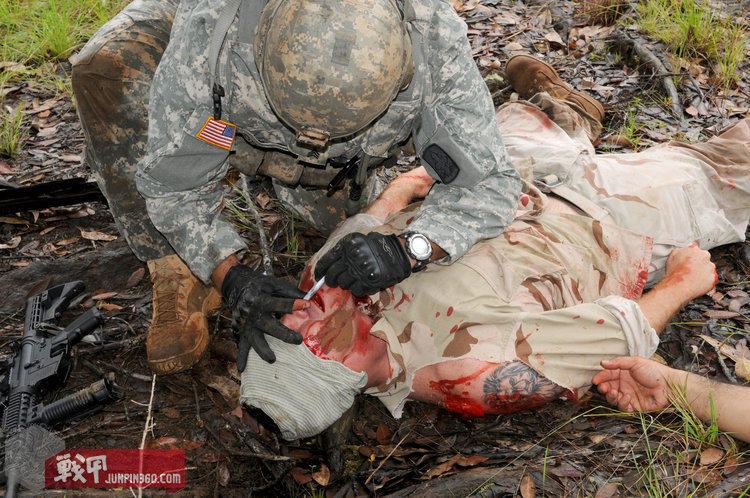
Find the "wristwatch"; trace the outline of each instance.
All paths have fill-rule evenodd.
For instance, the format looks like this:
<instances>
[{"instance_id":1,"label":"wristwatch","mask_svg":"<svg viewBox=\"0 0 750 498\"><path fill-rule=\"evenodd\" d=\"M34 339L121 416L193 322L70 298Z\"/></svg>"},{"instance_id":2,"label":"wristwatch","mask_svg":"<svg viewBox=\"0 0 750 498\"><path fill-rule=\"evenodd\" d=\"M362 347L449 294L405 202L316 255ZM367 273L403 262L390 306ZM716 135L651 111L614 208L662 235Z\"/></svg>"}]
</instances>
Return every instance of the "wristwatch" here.
<instances>
[{"instance_id":1,"label":"wristwatch","mask_svg":"<svg viewBox=\"0 0 750 498\"><path fill-rule=\"evenodd\" d=\"M433 253L433 249L430 241L424 234L413 232L408 232L401 234L405 241L405 248L408 255L417 262L411 272L416 272L421 270L428 264Z\"/></svg>"}]
</instances>

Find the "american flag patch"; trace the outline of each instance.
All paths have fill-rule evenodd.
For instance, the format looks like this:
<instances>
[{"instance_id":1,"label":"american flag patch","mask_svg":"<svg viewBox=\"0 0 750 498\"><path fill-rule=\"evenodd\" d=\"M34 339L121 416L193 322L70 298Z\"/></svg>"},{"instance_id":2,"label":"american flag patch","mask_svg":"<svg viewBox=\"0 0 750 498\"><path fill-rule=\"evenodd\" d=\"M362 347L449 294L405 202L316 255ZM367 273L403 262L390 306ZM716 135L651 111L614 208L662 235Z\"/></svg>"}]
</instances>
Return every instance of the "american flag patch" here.
<instances>
[{"instance_id":1,"label":"american flag patch","mask_svg":"<svg viewBox=\"0 0 750 498\"><path fill-rule=\"evenodd\" d=\"M229 150L231 150L236 129L235 125L220 120L216 120L212 117L209 117L200 131L196 136L200 139L205 141L213 145Z\"/></svg>"}]
</instances>

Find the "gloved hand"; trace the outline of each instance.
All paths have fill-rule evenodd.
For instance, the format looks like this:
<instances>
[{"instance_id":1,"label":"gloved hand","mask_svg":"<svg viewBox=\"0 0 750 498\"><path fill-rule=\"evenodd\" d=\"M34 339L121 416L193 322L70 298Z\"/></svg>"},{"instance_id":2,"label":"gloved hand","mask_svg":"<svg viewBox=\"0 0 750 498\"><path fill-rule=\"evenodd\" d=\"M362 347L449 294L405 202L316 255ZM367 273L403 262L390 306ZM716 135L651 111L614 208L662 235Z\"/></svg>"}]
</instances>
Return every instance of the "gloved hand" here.
<instances>
[{"instance_id":1,"label":"gloved hand","mask_svg":"<svg viewBox=\"0 0 750 498\"><path fill-rule=\"evenodd\" d=\"M232 310L233 325L239 333L237 361L238 371L242 372L245 368L249 351L253 347L261 358L271 364L276 358L269 346L264 334L269 334L287 343L300 344L303 339L301 335L280 323L274 313L290 313L293 309L295 299L304 298L304 293L288 282L264 275L244 265L236 265L229 269L222 284L221 293Z\"/></svg>"},{"instance_id":2,"label":"gloved hand","mask_svg":"<svg viewBox=\"0 0 750 498\"><path fill-rule=\"evenodd\" d=\"M352 233L343 237L331 250L321 257L316 266L315 273L316 280L325 275L327 285L351 290L353 294L359 296L371 294L383 288L396 284L411 274L411 265L408 255L396 235L385 235L378 233L363 234L359 233Z\"/></svg>"}]
</instances>

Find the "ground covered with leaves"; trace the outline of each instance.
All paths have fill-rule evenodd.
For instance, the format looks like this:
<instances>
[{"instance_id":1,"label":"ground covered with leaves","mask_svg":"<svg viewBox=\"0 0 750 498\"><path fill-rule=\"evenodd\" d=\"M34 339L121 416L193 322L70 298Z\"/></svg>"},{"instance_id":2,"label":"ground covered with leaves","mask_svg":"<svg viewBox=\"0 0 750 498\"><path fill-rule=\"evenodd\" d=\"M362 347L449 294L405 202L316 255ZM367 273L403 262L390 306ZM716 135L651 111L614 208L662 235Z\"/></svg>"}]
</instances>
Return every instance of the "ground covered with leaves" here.
<instances>
[{"instance_id":1,"label":"ground covered with leaves","mask_svg":"<svg viewBox=\"0 0 750 498\"><path fill-rule=\"evenodd\" d=\"M78 345L73 372L64 394L84 387L107 372L114 372L126 395L99 414L59 430L68 448L139 448L151 397L153 422L147 427L145 448L185 448L187 457L187 487L177 494L201 496L470 496L638 496L739 495L750 491L750 447L674 410L630 416L610 409L599 395L588 395L577 403L558 401L538 410L469 420L458 418L435 406L411 402L402 419L394 420L378 402L362 396L347 419L320 437L286 443L261 414L237 407L239 387L232 334L226 316L213 316L210 352L191 372L157 378L154 389L143 346L151 315L151 291L144 265L131 256L104 203L95 203L0 214L0 351L6 354L23 329L24 299L54 284L81 279L88 288L62 320L66 324L87 307L97 306L106 317L101 344ZM592 3L492 0L453 1L453 5L469 24L469 35L476 60L498 105L511 96L502 74L504 63L514 53L532 53L551 63L568 83L597 97L606 107L605 133L597 146L601 151L635 150L671 139L694 141L708 137L750 112L750 83L747 39L737 81L725 87L712 64L694 55L670 56L665 45L646 38L627 20L634 15L627 4L619 8L621 23L610 24L612 12ZM750 381L750 277L750 247L737 244L712 251L719 275L718 292L689 303L664 333L658 355L668 364L726 382L746 384ZM30 82L5 84L0 91L4 106L23 109L24 148L16 157L0 159L0 188L10 188L69 178L91 177L82 159L83 138L71 98ZM265 181L250 182L248 195L261 215L276 275L296 281L306 259L322 244L323 237L283 210ZM251 214L239 227L249 242L248 264L260 265L262 256ZM714 4L711 8L748 24L747 4ZM670 98L667 80L671 80L678 99ZM650 52L664 67L649 60Z\"/></svg>"}]
</instances>

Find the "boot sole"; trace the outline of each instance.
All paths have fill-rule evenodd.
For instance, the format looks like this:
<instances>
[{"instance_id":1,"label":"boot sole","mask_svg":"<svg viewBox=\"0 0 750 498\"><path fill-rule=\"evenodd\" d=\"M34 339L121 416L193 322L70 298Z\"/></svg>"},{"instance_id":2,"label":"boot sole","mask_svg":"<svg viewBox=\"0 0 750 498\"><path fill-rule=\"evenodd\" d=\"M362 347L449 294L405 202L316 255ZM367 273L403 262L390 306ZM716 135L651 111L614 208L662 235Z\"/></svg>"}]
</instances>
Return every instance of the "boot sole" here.
<instances>
[{"instance_id":1,"label":"boot sole","mask_svg":"<svg viewBox=\"0 0 750 498\"><path fill-rule=\"evenodd\" d=\"M188 370L198 363L206 351L210 340L210 335L206 333L201 336L200 341L190 350L171 357L157 360L153 360L147 359L147 362L152 372L158 375L165 375L177 373ZM194 354L200 350L200 354Z\"/></svg>"}]
</instances>

